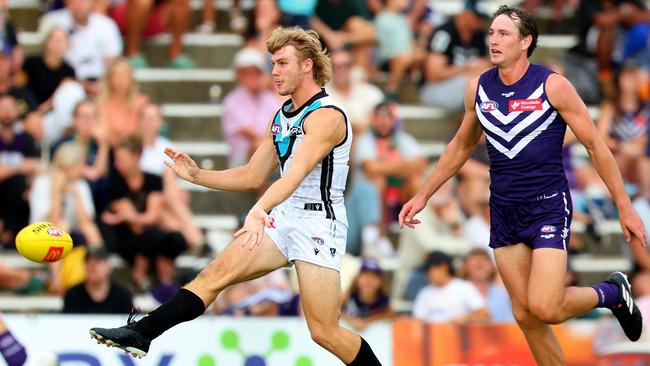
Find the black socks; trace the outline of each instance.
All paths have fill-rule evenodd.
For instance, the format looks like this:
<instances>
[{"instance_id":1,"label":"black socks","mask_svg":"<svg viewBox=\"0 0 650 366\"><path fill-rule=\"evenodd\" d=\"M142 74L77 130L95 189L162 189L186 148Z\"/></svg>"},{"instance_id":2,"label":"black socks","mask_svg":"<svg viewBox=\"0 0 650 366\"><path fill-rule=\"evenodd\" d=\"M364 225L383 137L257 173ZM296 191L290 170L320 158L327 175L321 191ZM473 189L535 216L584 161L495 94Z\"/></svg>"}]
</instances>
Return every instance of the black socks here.
<instances>
[{"instance_id":1,"label":"black socks","mask_svg":"<svg viewBox=\"0 0 650 366\"><path fill-rule=\"evenodd\" d=\"M348 366L381 366L381 364L366 341L361 337L361 345L358 353L356 357L352 363L348 364Z\"/></svg>"},{"instance_id":2,"label":"black socks","mask_svg":"<svg viewBox=\"0 0 650 366\"><path fill-rule=\"evenodd\" d=\"M167 330L180 323L192 320L203 314L206 309L202 299L192 292L182 287L172 298L150 313L145 317L133 325L133 329L140 333L148 339L152 340L160 335Z\"/></svg>"}]
</instances>

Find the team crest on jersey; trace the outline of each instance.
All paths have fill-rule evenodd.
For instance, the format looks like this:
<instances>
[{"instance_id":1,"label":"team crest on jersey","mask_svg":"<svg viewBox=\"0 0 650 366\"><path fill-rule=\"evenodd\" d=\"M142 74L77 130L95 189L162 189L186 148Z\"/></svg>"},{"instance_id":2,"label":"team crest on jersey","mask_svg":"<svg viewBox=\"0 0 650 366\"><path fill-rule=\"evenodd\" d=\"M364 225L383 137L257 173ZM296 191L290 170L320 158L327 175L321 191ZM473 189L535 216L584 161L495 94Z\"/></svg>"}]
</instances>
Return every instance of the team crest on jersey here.
<instances>
[{"instance_id":1,"label":"team crest on jersey","mask_svg":"<svg viewBox=\"0 0 650 366\"><path fill-rule=\"evenodd\" d=\"M495 110L498 109L498 105L499 106L497 102L489 100L485 101L483 101L480 105L480 110L483 112L490 112Z\"/></svg>"},{"instance_id":2,"label":"team crest on jersey","mask_svg":"<svg viewBox=\"0 0 650 366\"><path fill-rule=\"evenodd\" d=\"M553 233L557 231L556 227L551 225L544 225L540 230L541 232L546 233Z\"/></svg>"},{"instance_id":3,"label":"team crest on jersey","mask_svg":"<svg viewBox=\"0 0 650 366\"><path fill-rule=\"evenodd\" d=\"M273 124L271 128L271 131L273 135L276 135L280 133L281 131L281 126L278 124Z\"/></svg>"}]
</instances>

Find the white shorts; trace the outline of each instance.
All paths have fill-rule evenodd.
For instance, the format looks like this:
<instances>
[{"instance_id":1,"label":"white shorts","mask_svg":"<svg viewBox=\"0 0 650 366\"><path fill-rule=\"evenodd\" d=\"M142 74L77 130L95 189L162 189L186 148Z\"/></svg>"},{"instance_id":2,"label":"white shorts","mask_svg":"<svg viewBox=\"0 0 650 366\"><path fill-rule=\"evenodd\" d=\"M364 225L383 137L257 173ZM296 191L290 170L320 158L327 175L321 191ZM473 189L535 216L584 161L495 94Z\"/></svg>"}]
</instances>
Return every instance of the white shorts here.
<instances>
[{"instance_id":1,"label":"white shorts","mask_svg":"<svg viewBox=\"0 0 650 366\"><path fill-rule=\"evenodd\" d=\"M265 231L274 242L278 248L292 265L296 259L339 271L341 260L345 252L347 236L347 224L339 220L300 216L288 214L280 208L276 207L271 211L270 216L272 227L265 227Z\"/></svg>"}]
</instances>

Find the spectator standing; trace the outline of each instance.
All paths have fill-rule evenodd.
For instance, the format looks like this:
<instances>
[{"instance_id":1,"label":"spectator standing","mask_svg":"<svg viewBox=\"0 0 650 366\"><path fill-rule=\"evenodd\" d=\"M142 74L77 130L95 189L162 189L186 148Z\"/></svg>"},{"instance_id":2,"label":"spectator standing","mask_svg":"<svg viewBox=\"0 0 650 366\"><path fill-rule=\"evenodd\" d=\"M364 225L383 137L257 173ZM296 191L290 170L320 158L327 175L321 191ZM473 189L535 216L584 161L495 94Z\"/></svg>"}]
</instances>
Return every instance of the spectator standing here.
<instances>
[{"instance_id":1,"label":"spectator standing","mask_svg":"<svg viewBox=\"0 0 650 366\"><path fill-rule=\"evenodd\" d=\"M384 100L383 92L375 85L353 77L352 73L352 69L354 65L351 54L345 50L335 50L331 52L332 70L332 79L326 86L327 93L344 106L352 124L353 132L354 136L361 136L367 129L370 123L370 119L374 108Z\"/></svg>"},{"instance_id":2,"label":"spectator standing","mask_svg":"<svg viewBox=\"0 0 650 366\"><path fill-rule=\"evenodd\" d=\"M142 54L141 47L143 37L150 37L168 31L171 35L171 40L167 54L169 67L180 69L190 69L195 67L194 61L181 53L182 47L182 37L186 33L191 17L190 0L164 0L160 1L140 0L128 0L109 9L109 13L118 25L122 33L126 38L126 54L129 58L130 65L134 68L141 68L148 67L149 63Z\"/></svg>"},{"instance_id":3,"label":"spectator standing","mask_svg":"<svg viewBox=\"0 0 650 366\"><path fill-rule=\"evenodd\" d=\"M148 101L148 97L139 93L137 82L133 74L133 71L127 59L121 57L114 60L110 65L106 73L102 83L102 93L98 100L98 105L100 122L105 125L108 137L109 144L114 145L119 141L138 132L139 120L143 109L146 105Z\"/></svg>"},{"instance_id":4,"label":"spectator standing","mask_svg":"<svg viewBox=\"0 0 650 366\"><path fill-rule=\"evenodd\" d=\"M429 284L420 290L415 300L413 308L413 316L417 319L427 322L449 322L455 324L464 324L474 321L484 321L489 319L489 314L484 299L476 288L470 283L455 277L451 257L444 253L438 251L430 254L425 264L426 274Z\"/></svg>"},{"instance_id":5,"label":"spectator standing","mask_svg":"<svg viewBox=\"0 0 650 366\"><path fill-rule=\"evenodd\" d=\"M235 55L234 62L234 68L236 73L237 85L224 99L223 106L222 126L226 140L230 148L229 159L229 167L235 167L245 164L260 143L269 125L269 116L273 116L280 106L280 101L277 94L265 88L264 76L268 74L263 55L253 48L244 48Z\"/></svg>"},{"instance_id":6,"label":"spectator standing","mask_svg":"<svg viewBox=\"0 0 650 366\"><path fill-rule=\"evenodd\" d=\"M78 78L90 95L97 95L99 88L99 80L103 76L110 61L122 53L122 39L115 23L109 17L93 11L93 0L67 0L65 8L45 14L40 21L38 32L43 40L52 27L60 27L67 31L70 36L70 47L66 53L65 59L74 69Z\"/></svg>"},{"instance_id":7,"label":"spectator standing","mask_svg":"<svg viewBox=\"0 0 650 366\"><path fill-rule=\"evenodd\" d=\"M63 313L68 314L120 314L131 311L133 305L133 301L132 294L123 286L111 280L112 267L109 258L109 253L107 249L103 247L91 246L86 249L85 258L85 269L86 277L83 283L73 287L68 290L64 297L64 301Z\"/></svg>"},{"instance_id":8,"label":"spectator standing","mask_svg":"<svg viewBox=\"0 0 650 366\"><path fill-rule=\"evenodd\" d=\"M38 166L38 158L39 154L32 136L25 132L19 132L19 116L15 98L8 94L1 94L0 99L0 203L0 243L7 245L13 242L15 234L28 223L29 209L25 194L28 187L28 182L33 178Z\"/></svg>"},{"instance_id":9,"label":"spectator standing","mask_svg":"<svg viewBox=\"0 0 650 366\"><path fill-rule=\"evenodd\" d=\"M477 248L470 251L465 260L461 272L461 277L470 282L479 292L485 301L489 314L491 322L502 323L506 322L511 323L515 322L510 301L507 292L504 287L496 282L497 278L496 268L490 255L487 249Z\"/></svg>"},{"instance_id":10,"label":"spectator standing","mask_svg":"<svg viewBox=\"0 0 650 366\"><path fill-rule=\"evenodd\" d=\"M425 105L441 108L447 112L454 113L462 111L466 85L471 77L478 75L487 70L490 66L486 57L487 51L485 25L481 15L474 11L464 10L445 23L433 33L429 46L429 53L426 58L423 72L425 84L420 91L420 99Z\"/></svg>"},{"instance_id":11,"label":"spectator standing","mask_svg":"<svg viewBox=\"0 0 650 366\"><path fill-rule=\"evenodd\" d=\"M386 292L385 285L385 281L382 269L377 261L373 259L367 258L363 260L361 268L358 274L353 281L350 289L343 299L342 315L342 319L348 323L358 331L364 330L370 323L386 319L391 316L390 300Z\"/></svg>"}]
</instances>

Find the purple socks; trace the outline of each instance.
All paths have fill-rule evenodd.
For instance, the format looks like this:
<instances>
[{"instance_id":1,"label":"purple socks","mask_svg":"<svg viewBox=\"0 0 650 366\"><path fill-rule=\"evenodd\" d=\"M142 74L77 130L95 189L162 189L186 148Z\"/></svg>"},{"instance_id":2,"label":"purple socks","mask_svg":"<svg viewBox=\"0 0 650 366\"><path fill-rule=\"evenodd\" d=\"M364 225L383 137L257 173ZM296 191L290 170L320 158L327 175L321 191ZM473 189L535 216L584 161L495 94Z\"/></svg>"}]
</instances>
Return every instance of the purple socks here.
<instances>
[{"instance_id":1,"label":"purple socks","mask_svg":"<svg viewBox=\"0 0 650 366\"><path fill-rule=\"evenodd\" d=\"M21 366L25 363L27 356L26 351L22 344L17 341L9 331L0 334L0 352L5 360L8 366Z\"/></svg>"},{"instance_id":2,"label":"purple socks","mask_svg":"<svg viewBox=\"0 0 650 366\"><path fill-rule=\"evenodd\" d=\"M597 307L602 308L609 308L615 305L619 302L619 296L620 290L617 285L607 281L602 282L591 286L594 290L595 289L598 295L598 303Z\"/></svg>"}]
</instances>

